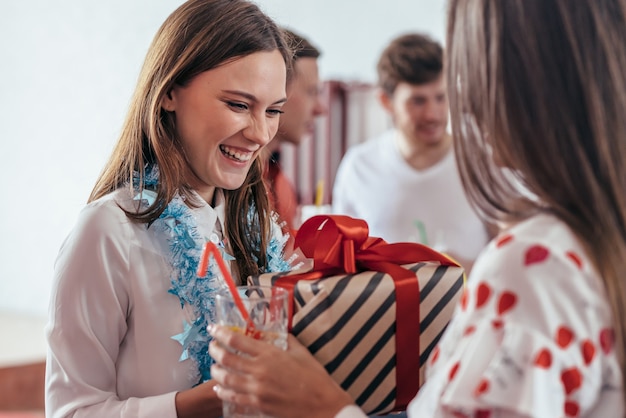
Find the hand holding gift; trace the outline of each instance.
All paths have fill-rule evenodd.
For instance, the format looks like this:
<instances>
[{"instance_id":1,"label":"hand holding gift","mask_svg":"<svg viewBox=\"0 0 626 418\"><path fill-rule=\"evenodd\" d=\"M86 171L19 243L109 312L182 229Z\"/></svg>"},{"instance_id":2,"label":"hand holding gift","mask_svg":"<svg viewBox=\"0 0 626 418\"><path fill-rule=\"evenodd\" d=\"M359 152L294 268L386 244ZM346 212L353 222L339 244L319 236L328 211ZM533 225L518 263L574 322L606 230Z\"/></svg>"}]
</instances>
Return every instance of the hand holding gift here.
<instances>
[{"instance_id":1,"label":"hand holding gift","mask_svg":"<svg viewBox=\"0 0 626 418\"><path fill-rule=\"evenodd\" d=\"M214 378L219 384L216 389L220 398L224 401L259 410L266 416L287 417L332 417L345 406L353 403L352 399L329 375L324 368L296 338L290 335L288 339L288 349L284 351L221 326L214 326L209 330L214 339L209 348L209 353L218 362L212 366L211 372ZM243 355L234 354L235 351Z\"/></svg>"},{"instance_id":2,"label":"hand holding gift","mask_svg":"<svg viewBox=\"0 0 626 418\"><path fill-rule=\"evenodd\" d=\"M329 215L310 218L300 229L296 238L296 244L314 263L313 270L268 274L249 278L249 284L281 286L288 289L293 297L291 331L310 351L337 383L350 394L356 403L367 413L384 413L405 408L423 382L424 363L446 327L463 287L463 271L454 261L428 247L413 243L388 244L382 239L368 236L367 224L363 221L345 216Z\"/></svg>"}]
</instances>

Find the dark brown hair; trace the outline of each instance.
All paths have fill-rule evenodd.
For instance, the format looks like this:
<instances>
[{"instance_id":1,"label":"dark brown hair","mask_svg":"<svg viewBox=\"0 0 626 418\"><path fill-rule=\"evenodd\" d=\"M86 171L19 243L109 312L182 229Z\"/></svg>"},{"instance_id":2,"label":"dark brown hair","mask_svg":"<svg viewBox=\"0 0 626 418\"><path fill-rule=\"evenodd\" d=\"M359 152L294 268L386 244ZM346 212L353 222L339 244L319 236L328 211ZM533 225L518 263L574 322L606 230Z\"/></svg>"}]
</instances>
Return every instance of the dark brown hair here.
<instances>
[{"instance_id":1,"label":"dark brown hair","mask_svg":"<svg viewBox=\"0 0 626 418\"><path fill-rule=\"evenodd\" d=\"M230 61L256 52L280 50L287 66L291 67L291 52L278 26L254 4L244 0L189 0L172 13L158 30L148 51L119 140L88 200L93 201L127 184L132 187L132 178L135 171L143 180L145 164L158 164L160 176L155 203L144 211L126 212L131 220L149 224L158 218L177 192L192 206L198 206L190 186L185 180L186 160L177 137L174 115L161 108L162 98L176 85L185 85L195 76ZM269 238L271 222L268 198L261 176L262 171L261 162L257 156L241 188L224 191L226 200L226 232L236 260L236 266L241 279L258 272L266 263L266 248ZM253 219L249 219L249 214L254 214Z\"/></svg>"},{"instance_id":2,"label":"dark brown hair","mask_svg":"<svg viewBox=\"0 0 626 418\"><path fill-rule=\"evenodd\" d=\"M317 48L307 39L303 36L287 28L283 28L291 47L293 51L294 60L307 57L310 58L318 58L321 54L318 48Z\"/></svg>"},{"instance_id":3,"label":"dark brown hair","mask_svg":"<svg viewBox=\"0 0 626 418\"><path fill-rule=\"evenodd\" d=\"M550 211L569 225L585 248L604 283L615 326L615 346L625 379L626 315L626 117L626 3L622 0L450 0L447 35L447 68L452 127L458 164L468 196L480 213L489 220L519 221L540 210ZM519 182L539 199L521 193ZM509 168L513 176L505 176L501 166Z\"/></svg>"},{"instance_id":4,"label":"dark brown hair","mask_svg":"<svg viewBox=\"0 0 626 418\"><path fill-rule=\"evenodd\" d=\"M409 33L396 38L385 48L380 57L377 65L378 79L378 84L388 96L392 96L398 84L404 82L414 85L424 84L435 80L442 75L443 67L443 51L441 45L426 35L415 33Z\"/></svg>"}]
</instances>

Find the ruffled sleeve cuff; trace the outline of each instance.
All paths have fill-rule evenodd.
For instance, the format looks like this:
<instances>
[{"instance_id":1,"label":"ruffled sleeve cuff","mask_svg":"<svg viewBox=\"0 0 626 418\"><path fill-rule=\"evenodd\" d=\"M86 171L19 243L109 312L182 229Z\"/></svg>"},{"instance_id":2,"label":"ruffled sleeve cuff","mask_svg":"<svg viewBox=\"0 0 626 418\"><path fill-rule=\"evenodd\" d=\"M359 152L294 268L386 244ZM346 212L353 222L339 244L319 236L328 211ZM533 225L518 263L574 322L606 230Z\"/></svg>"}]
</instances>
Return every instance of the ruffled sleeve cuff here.
<instances>
[{"instance_id":1,"label":"ruffled sleeve cuff","mask_svg":"<svg viewBox=\"0 0 626 418\"><path fill-rule=\"evenodd\" d=\"M177 418L177 414L175 400L176 392L171 392L162 395L154 396L147 398L140 399L137 405L137 412L136 417L152 417L173 418ZM127 416L134 416L131 414Z\"/></svg>"}]
</instances>

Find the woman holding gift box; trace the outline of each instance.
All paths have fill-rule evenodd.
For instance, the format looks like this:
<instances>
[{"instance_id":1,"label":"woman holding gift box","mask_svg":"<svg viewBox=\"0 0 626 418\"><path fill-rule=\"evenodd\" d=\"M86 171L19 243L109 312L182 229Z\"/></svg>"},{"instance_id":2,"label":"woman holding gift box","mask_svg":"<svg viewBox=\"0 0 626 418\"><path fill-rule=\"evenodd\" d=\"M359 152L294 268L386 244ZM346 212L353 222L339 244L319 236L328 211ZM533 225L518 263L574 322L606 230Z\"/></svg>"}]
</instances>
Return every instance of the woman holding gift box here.
<instances>
[{"instance_id":1,"label":"woman holding gift box","mask_svg":"<svg viewBox=\"0 0 626 418\"><path fill-rule=\"evenodd\" d=\"M504 222L511 226L488 245L474 266L465 293L441 341L428 360L427 380L407 410L410 417L625 417L626 282L626 194L626 117L626 3L622 0L450 0L447 39L447 72L457 159L467 193L486 220ZM217 327L210 329L217 340L247 355L241 358L212 343L210 351L220 364L213 367L219 396L230 401L255 405L275 417L358 417L365 416L306 350L292 337L287 353L264 350L260 343Z\"/></svg>"},{"instance_id":2,"label":"woman holding gift box","mask_svg":"<svg viewBox=\"0 0 626 418\"><path fill-rule=\"evenodd\" d=\"M223 408L212 387L206 326L212 319L213 293L222 286L213 265L207 272L196 273L203 245L209 239L217 244L237 277L290 268L281 255L285 239L271 216L259 158L262 150L275 135L286 94L287 67L291 64L291 51L282 31L252 3L244 0L189 0L169 16L156 35L149 51L118 143L74 229L61 248L55 267L55 277L47 335L49 346L46 382L46 416L50 418L69 417L221 417Z\"/></svg>"}]
</instances>

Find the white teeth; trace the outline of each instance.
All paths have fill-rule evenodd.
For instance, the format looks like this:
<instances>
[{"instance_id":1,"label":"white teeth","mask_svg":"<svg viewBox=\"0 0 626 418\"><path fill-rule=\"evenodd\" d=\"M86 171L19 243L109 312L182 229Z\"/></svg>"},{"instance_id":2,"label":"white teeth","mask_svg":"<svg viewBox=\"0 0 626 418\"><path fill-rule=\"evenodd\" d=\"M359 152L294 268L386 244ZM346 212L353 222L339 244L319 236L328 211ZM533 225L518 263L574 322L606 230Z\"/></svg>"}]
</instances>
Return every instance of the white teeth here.
<instances>
[{"instance_id":1,"label":"white teeth","mask_svg":"<svg viewBox=\"0 0 626 418\"><path fill-rule=\"evenodd\" d=\"M221 151L230 157L236 160L243 162L249 161L252 157L252 153L242 153L238 151L232 149L226 146L222 145L220 147Z\"/></svg>"}]
</instances>

